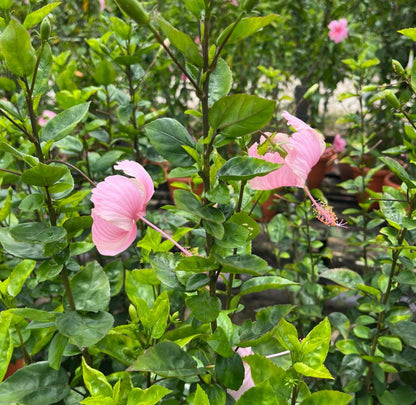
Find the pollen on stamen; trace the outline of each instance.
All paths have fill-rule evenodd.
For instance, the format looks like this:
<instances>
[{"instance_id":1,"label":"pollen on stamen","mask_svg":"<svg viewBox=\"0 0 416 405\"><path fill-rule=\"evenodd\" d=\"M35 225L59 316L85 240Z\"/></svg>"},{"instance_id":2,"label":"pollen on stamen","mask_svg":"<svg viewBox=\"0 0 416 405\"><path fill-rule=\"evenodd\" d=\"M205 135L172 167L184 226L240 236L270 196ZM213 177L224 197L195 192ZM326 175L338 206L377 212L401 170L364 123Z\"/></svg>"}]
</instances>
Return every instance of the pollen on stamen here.
<instances>
[{"instance_id":1,"label":"pollen on stamen","mask_svg":"<svg viewBox=\"0 0 416 405\"><path fill-rule=\"evenodd\" d=\"M314 205L314 212L318 220L328 226L332 226L339 227L347 229L347 223L343 220L338 220L336 215L333 211L331 207L324 203L320 201L313 201Z\"/></svg>"}]
</instances>

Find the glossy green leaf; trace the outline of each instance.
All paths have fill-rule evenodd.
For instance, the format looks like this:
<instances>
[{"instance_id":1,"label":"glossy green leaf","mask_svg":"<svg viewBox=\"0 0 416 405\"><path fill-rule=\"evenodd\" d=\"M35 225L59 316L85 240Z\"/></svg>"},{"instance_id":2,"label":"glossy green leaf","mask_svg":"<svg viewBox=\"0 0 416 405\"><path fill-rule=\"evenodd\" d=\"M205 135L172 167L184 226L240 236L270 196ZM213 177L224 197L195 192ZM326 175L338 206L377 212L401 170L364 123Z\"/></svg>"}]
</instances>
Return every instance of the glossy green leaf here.
<instances>
[{"instance_id":1,"label":"glossy green leaf","mask_svg":"<svg viewBox=\"0 0 416 405\"><path fill-rule=\"evenodd\" d=\"M158 403L165 396L171 392L171 390L163 386L159 385L153 385L146 389L134 388L129 392L128 396L127 405L154 405Z\"/></svg>"},{"instance_id":2,"label":"glossy green leaf","mask_svg":"<svg viewBox=\"0 0 416 405\"><path fill-rule=\"evenodd\" d=\"M37 243L44 243L57 242L66 237L66 232L64 228L57 226L47 226L46 224L39 222L30 222L17 225L11 228L10 229L10 234L16 241L36 244Z\"/></svg>"},{"instance_id":3,"label":"glossy green leaf","mask_svg":"<svg viewBox=\"0 0 416 405\"><path fill-rule=\"evenodd\" d=\"M161 118L151 122L145 126L145 132L150 142L159 154L175 166L186 167L190 166L195 163L193 158L183 149L182 145L185 145L195 149L195 142L184 126L174 119L168 118Z\"/></svg>"},{"instance_id":4,"label":"glossy green leaf","mask_svg":"<svg viewBox=\"0 0 416 405\"><path fill-rule=\"evenodd\" d=\"M0 0L0 9L5 10L11 9L10 8L13 2L13 0Z\"/></svg>"},{"instance_id":5,"label":"glossy green leaf","mask_svg":"<svg viewBox=\"0 0 416 405\"><path fill-rule=\"evenodd\" d=\"M398 31L401 34L406 36L416 42L416 28L406 28Z\"/></svg>"},{"instance_id":6,"label":"glossy green leaf","mask_svg":"<svg viewBox=\"0 0 416 405\"><path fill-rule=\"evenodd\" d=\"M35 51L31 44L30 36L26 29L16 20L12 18L0 37L0 50L8 68L14 75L21 77L25 77L29 76L34 72L36 61L36 56Z\"/></svg>"},{"instance_id":7,"label":"glossy green leaf","mask_svg":"<svg viewBox=\"0 0 416 405\"><path fill-rule=\"evenodd\" d=\"M162 18L159 15L156 19L160 27L163 32L168 38L172 44L174 46L184 55L188 62L196 66L201 67L203 66L203 60L200 54L197 46L193 39L187 34L179 30L172 26L169 22Z\"/></svg>"},{"instance_id":8,"label":"glossy green leaf","mask_svg":"<svg viewBox=\"0 0 416 405\"><path fill-rule=\"evenodd\" d=\"M387 348L401 352L403 348L401 340L397 337L393 336L380 336L378 339L378 343L382 346Z\"/></svg>"},{"instance_id":9,"label":"glossy green leaf","mask_svg":"<svg viewBox=\"0 0 416 405\"><path fill-rule=\"evenodd\" d=\"M0 221L3 221L10 215L12 206L12 195L13 193L11 188L9 188L7 195L4 201L3 202L2 206L0 209Z\"/></svg>"},{"instance_id":10,"label":"glossy green leaf","mask_svg":"<svg viewBox=\"0 0 416 405\"><path fill-rule=\"evenodd\" d=\"M96 343L100 340L105 337L113 325L114 320L112 315L106 312L102 312L82 314L74 311L69 311L64 313L56 315L56 325L60 333L65 336L68 337L71 343L81 348L88 347Z\"/></svg>"},{"instance_id":11,"label":"glossy green leaf","mask_svg":"<svg viewBox=\"0 0 416 405\"><path fill-rule=\"evenodd\" d=\"M225 358L221 356L218 356L216 361L215 368L217 377L220 383L226 387L232 390L238 390L242 384L244 379L244 368L242 360L239 354L234 352L232 357Z\"/></svg>"},{"instance_id":12,"label":"glossy green leaf","mask_svg":"<svg viewBox=\"0 0 416 405\"><path fill-rule=\"evenodd\" d=\"M224 331L221 327L217 327L214 332L207 340L207 342L212 349L224 358L228 358L233 356L235 352L232 348L228 339Z\"/></svg>"},{"instance_id":13,"label":"glossy green leaf","mask_svg":"<svg viewBox=\"0 0 416 405\"><path fill-rule=\"evenodd\" d=\"M110 286L108 278L106 274L98 263L94 261L91 261L80 271L73 276L70 281L70 285L73 297L76 303L77 310L94 312L105 311L109 304L110 300Z\"/></svg>"},{"instance_id":14,"label":"glossy green leaf","mask_svg":"<svg viewBox=\"0 0 416 405\"><path fill-rule=\"evenodd\" d=\"M113 391L112 387L108 381L103 373L89 366L86 362L84 358L82 358L82 373L85 385L88 391L93 396L113 397Z\"/></svg>"},{"instance_id":15,"label":"glossy green leaf","mask_svg":"<svg viewBox=\"0 0 416 405\"><path fill-rule=\"evenodd\" d=\"M196 390L194 400L194 404L203 405L210 405L210 402L208 396L198 383Z\"/></svg>"},{"instance_id":16,"label":"glossy green leaf","mask_svg":"<svg viewBox=\"0 0 416 405\"><path fill-rule=\"evenodd\" d=\"M299 373L306 377L321 378L329 379L333 379L332 375L330 373L326 368L325 366L321 364L321 365L315 368L316 367L313 368L309 366L302 362L297 362L293 364L293 368Z\"/></svg>"},{"instance_id":17,"label":"glossy green leaf","mask_svg":"<svg viewBox=\"0 0 416 405\"><path fill-rule=\"evenodd\" d=\"M342 354L346 355L351 354L360 354L361 352L360 348L357 342L353 340L349 339L345 340L340 340L335 343L336 347L340 350Z\"/></svg>"},{"instance_id":18,"label":"glossy green leaf","mask_svg":"<svg viewBox=\"0 0 416 405\"><path fill-rule=\"evenodd\" d=\"M212 128L227 137L234 138L252 133L263 128L269 122L273 115L275 103L274 101L261 98L253 95L240 94L223 97L214 103L209 113L209 122Z\"/></svg>"},{"instance_id":19,"label":"glossy green leaf","mask_svg":"<svg viewBox=\"0 0 416 405\"><path fill-rule=\"evenodd\" d=\"M176 262L173 254L169 252L161 252L163 253L154 254L150 255L150 262L157 277L161 283L171 288L178 290L183 289L183 286L179 282L175 272Z\"/></svg>"},{"instance_id":20,"label":"glossy green leaf","mask_svg":"<svg viewBox=\"0 0 416 405\"><path fill-rule=\"evenodd\" d=\"M206 290L203 290L200 295L194 295L186 299L186 304L189 308L194 316L200 321L204 323L211 322L215 320L219 314L221 309L221 302L218 297L214 297L210 296Z\"/></svg>"},{"instance_id":21,"label":"glossy green leaf","mask_svg":"<svg viewBox=\"0 0 416 405\"><path fill-rule=\"evenodd\" d=\"M223 272L238 274L263 275L270 271L270 267L268 265L266 261L257 256L248 254L243 254L241 255L237 255L229 256L224 259L217 257L217 259L223 266Z\"/></svg>"},{"instance_id":22,"label":"glossy green leaf","mask_svg":"<svg viewBox=\"0 0 416 405\"><path fill-rule=\"evenodd\" d=\"M248 239L253 239L259 234L260 230L258 223L254 220L251 216L244 212L239 212L233 214L228 221L228 222L237 224L245 228L248 232Z\"/></svg>"},{"instance_id":23,"label":"glossy green leaf","mask_svg":"<svg viewBox=\"0 0 416 405\"><path fill-rule=\"evenodd\" d=\"M39 405L50 405L55 404L69 395L70 389L68 382L68 375L64 369L56 370L50 368L48 362L42 361L25 366L17 371L5 381L0 384L0 403L7 404L14 404L17 402L22 404Z\"/></svg>"},{"instance_id":24,"label":"glossy green leaf","mask_svg":"<svg viewBox=\"0 0 416 405\"><path fill-rule=\"evenodd\" d=\"M150 311L149 317L152 325L151 332L151 337L155 339L160 339L163 335L168 325L168 321L170 312L170 308L169 297L167 291L163 291L156 299Z\"/></svg>"},{"instance_id":25,"label":"glossy green leaf","mask_svg":"<svg viewBox=\"0 0 416 405\"><path fill-rule=\"evenodd\" d=\"M39 63L37 70L35 84L33 92L33 96L36 96L47 91L50 87L49 80L52 73L53 62L51 48L49 44L45 43L41 49L42 50L42 54L40 58Z\"/></svg>"},{"instance_id":26,"label":"glossy green leaf","mask_svg":"<svg viewBox=\"0 0 416 405\"><path fill-rule=\"evenodd\" d=\"M314 393L306 399L302 401L300 405L335 405L333 404L341 405L345 405L351 402L353 398L351 395L344 393L336 391L323 390Z\"/></svg>"},{"instance_id":27,"label":"glossy green leaf","mask_svg":"<svg viewBox=\"0 0 416 405\"><path fill-rule=\"evenodd\" d=\"M202 11L206 10L205 9L205 5L204 0L184 0L184 4L185 4L187 9L199 19L201 15Z\"/></svg>"},{"instance_id":28,"label":"glossy green leaf","mask_svg":"<svg viewBox=\"0 0 416 405\"><path fill-rule=\"evenodd\" d=\"M408 321L404 321L402 322L398 322L393 325L390 325L390 331L394 334L398 336L405 344L415 349L416 349L416 323Z\"/></svg>"},{"instance_id":29,"label":"glossy green leaf","mask_svg":"<svg viewBox=\"0 0 416 405\"><path fill-rule=\"evenodd\" d=\"M18 263L14 268L12 272L9 277L9 282L7 288L7 292L13 297L17 296L21 291L26 280L30 275L34 269L36 265L36 261L27 259L25 259Z\"/></svg>"},{"instance_id":30,"label":"glossy green leaf","mask_svg":"<svg viewBox=\"0 0 416 405\"><path fill-rule=\"evenodd\" d=\"M340 332L344 339L347 339L349 331L350 326L350 322L348 318L344 313L340 312L332 312L328 317L330 321L331 325L333 325Z\"/></svg>"},{"instance_id":31,"label":"glossy green leaf","mask_svg":"<svg viewBox=\"0 0 416 405\"><path fill-rule=\"evenodd\" d=\"M247 156L235 156L228 160L217 172L217 177L222 180L227 181L233 180L238 181L249 180L256 177L262 177L282 166L279 164L268 162L264 160Z\"/></svg>"},{"instance_id":32,"label":"glossy green leaf","mask_svg":"<svg viewBox=\"0 0 416 405\"><path fill-rule=\"evenodd\" d=\"M64 138L67 135L85 118L88 113L90 102L85 102L87 103L78 104L67 109L58 114L49 120L42 129L41 136L41 141L45 142L49 140L57 141Z\"/></svg>"},{"instance_id":33,"label":"glossy green leaf","mask_svg":"<svg viewBox=\"0 0 416 405\"><path fill-rule=\"evenodd\" d=\"M12 318L12 313L8 311L2 311L0 314L0 381L2 381L5 374L8 368L9 363L12 357L13 349L13 343L10 326Z\"/></svg>"},{"instance_id":34,"label":"glossy green leaf","mask_svg":"<svg viewBox=\"0 0 416 405\"><path fill-rule=\"evenodd\" d=\"M231 34L228 40L228 43L234 43L238 42L247 37L255 33L279 18L278 14L271 14L264 17L251 17L243 18L238 24ZM234 25L234 23L230 25L222 32L217 41L217 44L221 44L228 35Z\"/></svg>"},{"instance_id":35,"label":"glossy green leaf","mask_svg":"<svg viewBox=\"0 0 416 405\"><path fill-rule=\"evenodd\" d=\"M57 182L67 171L64 167L48 165L40 163L35 166L27 170L22 173L21 180L25 183L30 185L46 187L51 186Z\"/></svg>"},{"instance_id":36,"label":"glossy green leaf","mask_svg":"<svg viewBox=\"0 0 416 405\"><path fill-rule=\"evenodd\" d=\"M280 402L277 397L275 391L270 384L267 382L257 386L253 387L246 391L242 395L234 405L254 405L252 404L261 405L281 405L286 403L284 402Z\"/></svg>"},{"instance_id":37,"label":"glossy green leaf","mask_svg":"<svg viewBox=\"0 0 416 405\"><path fill-rule=\"evenodd\" d=\"M50 367L56 370L59 370L62 360L63 354L68 342L68 338L62 335L58 331L55 335L51 341L48 350L48 362Z\"/></svg>"},{"instance_id":38,"label":"glossy green leaf","mask_svg":"<svg viewBox=\"0 0 416 405\"><path fill-rule=\"evenodd\" d=\"M100 85L107 86L111 84L115 81L117 74L115 69L113 65L110 61L103 59L98 64L95 69L94 78L96 82Z\"/></svg>"},{"instance_id":39,"label":"glossy green leaf","mask_svg":"<svg viewBox=\"0 0 416 405\"><path fill-rule=\"evenodd\" d=\"M224 227L224 234L221 239L215 234L212 235L221 241L217 242L224 248L237 248L242 246L248 241L249 235L249 230L248 230L242 226L235 223L228 222L223 225Z\"/></svg>"},{"instance_id":40,"label":"glossy green leaf","mask_svg":"<svg viewBox=\"0 0 416 405\"><path fill-rule=\"evenodd\" d=\"M210 271L218 269L219 266L217 262L211 259L199 256L188 256L180 259L175 269L177 271L203 272Z\"/></svg>"},{"instance_id":41,"label":"glossy green leaf","mask_svg":"<svg viewBox=\"0 0 416 405\"><path fill-rule=\"evenodd\" d=\"M330 341L331 335L331 327L328 318L324 318L319 324L315 326L301 342L302 359L302 363L306 365L315 369L322 365L326 358L329 348Z\"/></svg>"},{"instance_id":42,"label":"glossy green leaf","mask_svg":"<svg viewBox=\"0 0 416 405\"><path fill-rule=\"evenodd\" d=\"M196 377L202 370L198 368L196 361L187 353L180 348L177 344L169 341L161 342L149 348L141 355L137 359L129 368L128 371L132 371L151 372L163 377L172 377L186 380L190 377Z\"/></svg>"},{"instance_id":43,"label":"glossy green leaf","mask_svg":"<svg viewBox=\"0 0 416 405\"><path fill-rule=\"evenodd\" d=\"M241 326L239 333L240 341L237 345L244 347L253 346L263 341L267 340L270 335L275 331L279 323L285 315L286 316L294 307L290 305L274 305L259 310L256 314L256 321L246 320Z\"/></svg>"},{"instance_id":44,"label":"glossy green leaf","mask_svg":"<svg viewBox=\"0 0 416 405\"><path fill-rule=\"evenodd\" d=\"M23 211L29 211L29 212L37 210L42 207L44 202L44 198L42 194L36 193L34 193L27 196L23 199L19 205L19 209Z\"/></svg>"},{"instance_id":45,"label":"glossy green leaf","mask_svg":"<svg viewBox=\"0 0 416 405\"><path fill-rule=\"evenodd\" d=\"M16 241L10 234L9 230L5 228L0 228L0 242L4 249L11 255L25 259L35 259L41 260L47 257L44 253L44 245L37 243L28 243Z\"/></svg>"},{"instance_id":46,"label":"glossy green leaf","mask_svg":"<svg viewBox=\"0 0 416 405\"><path fill-rule=\"evenodd\" d=\"M215 69L212 73L210 77L209 96L208 102L209 106L211 106L222 97L228 95L232 85L232 73L226 61L221 58L218 61Z\"/></svg>"},{"instance_id":47,"label":"glossy green leaf","mask_svg":"<svg viewBox=\"0 0 416 405\"><path fill-rule=\"evenodd\" d=\"M125 40L127 40L130 38L132 29L130 25L125 22L121 19L117 17L113 16L114 17L110 17L110 18L114 32L121 38Z\"/></svg>"},{"instance_id":48,"label":"glossy green leaf","mask_svg":"<svg viewBox=\"0 0 416 405\"><path fill-rule=\"evenodd\" d=\"M40 23L52 10L61 4L61 2L52 2L43 7L40 8L28 14L25 19L23 23L23 26L27 29L29 29Z\"/></svg>"},{"instance_id":49,"label":"glossy green leaf","mask_svg":"<svg viewBox=\"0 0 416 405\"><path fill-rule=\"evenodd\" d=\"M0 77L0 89L3 89L9 92L14 92L16 88L16 86L15 82L11 79L4 77Z\"/></svg>"},{"instance_id":50,"label":"glossy green leaf","mask_svg":"<svg viewBox=\"0 0 416 405\"><path fill-rule=\"evenodd\" d=\"M277 326L276 335L275 335L280 344L287 350L290 350L294 355L299 356L301 352L301 345L298 337L298 333L294 325L282 318Z\"/></svg>"},{"instance_id":51,"label":"glossy green leaf","mask_svg":"<svg viewBox=\"0 0 416 405\"><path fill-rule=\"evenodd\" d=\"M357 288L357 284L364 284L364 283L360 275L356 272L352 270L348 269L340 268L330 269L325 271L320 274L320 278L321 277L331 280L340 285L344 287L352 289Z\"/></svg>"}]
</instances>

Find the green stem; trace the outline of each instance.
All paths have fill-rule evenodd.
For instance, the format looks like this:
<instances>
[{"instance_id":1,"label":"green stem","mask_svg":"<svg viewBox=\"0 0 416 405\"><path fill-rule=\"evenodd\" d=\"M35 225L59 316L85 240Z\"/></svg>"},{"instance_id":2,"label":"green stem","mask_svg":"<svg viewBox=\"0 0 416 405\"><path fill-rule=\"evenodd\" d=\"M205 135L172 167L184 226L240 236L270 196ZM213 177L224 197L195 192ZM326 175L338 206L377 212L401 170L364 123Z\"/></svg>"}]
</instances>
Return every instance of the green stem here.
<instances>
[{"instance_id":1,"label":"green stem","mask_svg":"<svg viewBox=\"0 0 416 405\"><path fill-rule=\"evenodd\" d=\"M62 270L60 274L64 287L67 298L71 311L76 311L76 307L74 299L72 293L69 280L67 267L64 265Z\"/></svg>"}]
</instances>

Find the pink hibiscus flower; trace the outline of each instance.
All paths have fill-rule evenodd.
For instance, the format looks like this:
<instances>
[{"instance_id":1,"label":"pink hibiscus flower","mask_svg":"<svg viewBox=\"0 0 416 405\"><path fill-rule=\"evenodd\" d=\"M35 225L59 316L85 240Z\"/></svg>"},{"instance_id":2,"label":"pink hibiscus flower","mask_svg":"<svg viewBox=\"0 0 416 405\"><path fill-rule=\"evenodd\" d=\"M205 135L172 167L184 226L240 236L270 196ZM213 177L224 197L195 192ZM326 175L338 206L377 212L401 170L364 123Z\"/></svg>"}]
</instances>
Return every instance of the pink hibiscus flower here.
<instances>
[{"instance_id":1,"label":"pink hibiscus flower","mask_svg":"<svg viewBox=\"0 0 416 405\"><path fill-rule=\"evenodd\" d=\"M42 113L41 117L38 120L38 124L42 127L52 118L57 115L56 114L56 113L52 111L48 110L44 110Z\"/></svg>"},{"instance_id":2,"label":"pink hibiscus flower","mask_svg":"<svg viewBox=\"0 0 416 405\"><path fill-rule=\"evenodd\" d=\"M329 38L336 43L342 42L342 41L348 37L349 29L348 31L347 25L348 23L346 19L343 18L339 20L334 20L330 22L328 26L329 30Z\"/></svg>"},{"instance_id":3,"label":"pink hibiscus flower","mask_svg":"<svg viewBox=\"0 0 416 405\"><path fill-rule=\"evenodd\" d=\"M310 193L306 185L307 178L312 168L319 160L326 148L323 136L304 122L285 111L281 114L296 131L290 136L283 133L278 133L267 138L263 136L258 143L253 144L248 151L249 156L275 163L282 164L279 168L263 177L257 177L250 180L250 185L253 190L270 190L285 186L291 186L303 188L313 203L318 219L327 225L340 226L344 226L343 222L338 222L335 215L329 207L316 201ZM266 141L272 146L263 154L259 154L259 147L263 148Z\"/></svg>"},{"instance_id":4,"label":"pink hibiscus flower","mask_svg":"<svg viewBox=\"0 0 416 405\"><path fill-rule=\"evenodd\" d=\"M100 11L103 11L105 9L106 5L105 0L99 0L100 7Z\"/></svg>"},{"instance_id":5,"label":"pink hibiscus flower","mask_svg":"<svg viewBox=\"0 0 416 405\"><path fill-rule=\"evenodd\" d=\"M93 219L92 232L92 239L99 252L104 255L113 256L127 249L137 236L137 221L141 220L159 232L173 243L186 255L192 255L168 235L145 218L146 206L154 192L154 185L151 177L139 163L132 161L124 160L116 164L113 168L123 171L128 177L120 175L111 175L93 189L91 200L94 205L91 214Z\"/></svg>"},{"instance_id":6,"label":"pink hibiscus flower","mask_svg":"<svg viewBox=\"0 0 416 405\"><path fill-rule=\"evenodd\" d=\"M333 146L338 153L340 153L344 151L347 143L345 139L342 138L340 134L336 134L333 142Z\"/></svg>"}]
</instances>

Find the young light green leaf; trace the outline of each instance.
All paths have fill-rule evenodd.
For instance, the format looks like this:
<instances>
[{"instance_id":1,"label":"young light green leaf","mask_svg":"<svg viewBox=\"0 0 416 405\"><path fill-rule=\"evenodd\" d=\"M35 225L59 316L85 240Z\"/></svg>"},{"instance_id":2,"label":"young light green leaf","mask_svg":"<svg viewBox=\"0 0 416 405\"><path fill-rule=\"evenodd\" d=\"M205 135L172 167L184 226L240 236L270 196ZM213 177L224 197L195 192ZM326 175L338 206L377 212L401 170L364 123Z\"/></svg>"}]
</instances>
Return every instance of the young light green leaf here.
<instances>
[{"instance_id":1,"label":"young light green leaf","mask_svg":"<svg viewBox=\"0 0 416 405\"><path fill-rule=\"evenodd\" d=\"M320 278L321 277L331 280L345 287L350 289L357 288L357 284L364 284L364 283L360 275L356 272L352 270L344 268L337 268L335 269L330 269L325 271L320 274Z\"/></svg>"},{"instance_id":2,"label":"young light green leaf","mask_svg":"<svg viewBox=\"0 0 416 405\"><path fill-rule=\"evenodd\" d=\"M0 36L0 51L5 60L7 66L10 71L17 76L22 77L29 77L34 71L36 63L36 56L35 51L31 44L30 36L26 29L15 19L11 19L7 27Z\"/></svg>"},{"instance_id":3,"label":"young light green leaf","mask_svg":"<svg viewBox=\"0 0 416 405\"><path fill-rule=\"evenodd\" d=\"M10 325L12 317L12 313L8 311L2 311L0 314L0 380L2 381L5 374L8 368L9 363L11 359L13 351L13 340L11 334Z\"/></svg>"},{"instance_id":4,"label":"young light green leaf","mask_svg":"<svg viewBox=\"0 0 416 405\"><path fill-rule=\"evenodd\" d=\"M9 282L7 288L7 292L13 297L17 296L21 291L26 280L34 269L36 265L36 261L26 259L28 260L23 260L16 265L9 277Z\"/></svg>"},{"instance_id":5,"label":"young light green leaf","mask_svg":"<svg viewBox=\"0 0 416 405\"><path fill-rule=\"evenodd\" d=\"M82 373L85 385L88 390L92 396L100 395L106 397L112 397L113 393L112 387L108 381L103 373L89 366L86 362L84 358L82 358Z\"/></svg>"},{"instance_id":6,"label":"young light green leaf","mask_svg":"<svg viewBox=\"0 0 416 405\"><path fill-rule=\"evenodd\" d=\"M34 11L27 15L23 23L23 26L27 29L29 29L40 23L52 10L61 4L61 2L52 2Z\"/></svg>"},{"instance_id":7,"label":"young light green leaf","mask_svg":"<svg viewBox=\"0 0 416 405\"><path fill-rule=\"evenodd\" d=\"M224 59L220 58L218 61L215 69L212 73L210 77L209 96L208 104L211 106L222 97L228 95L232 85L232 73L227 63Z\"/></svg>"},{"instance_id":8,"label":"young light green leaf","mask_svg":"<svg viewBox=\"0 0 416 405\"><path fill-rule=\"evenodd\" d=\"M134 388L129 392L127 401L127 405L153 405L158 404L161 399L165 396L171 392L171 390L163 386L154 384L150 387L146 389Z\"/></svg>"},{"instance_id":9,"label":"young light green leaf","mask_svg":"<svg viewBox=\"0 0 416 405\"><path fill-rule=\"evenodd\" d=\"M314 393L302 401L300 405L335 405L333 404L342 405L346 405L351 402L353 398L351 395L344 393L336 391L323 390Z\"/></svg>"}]
</instances>

